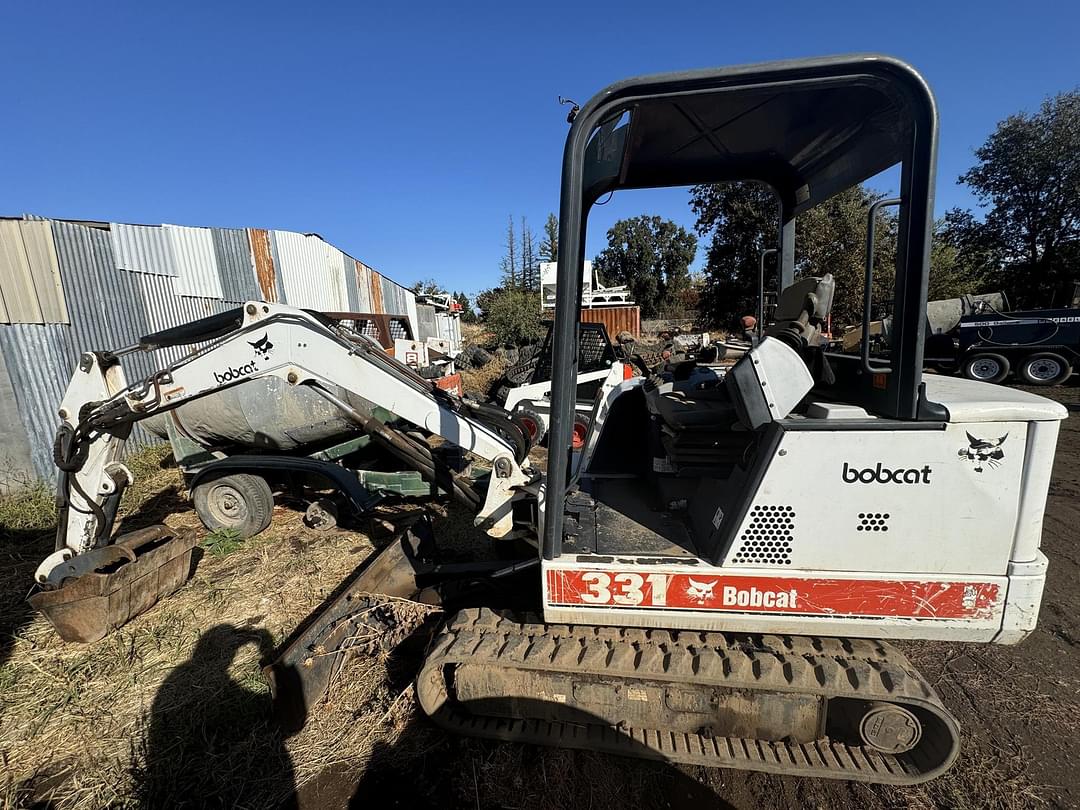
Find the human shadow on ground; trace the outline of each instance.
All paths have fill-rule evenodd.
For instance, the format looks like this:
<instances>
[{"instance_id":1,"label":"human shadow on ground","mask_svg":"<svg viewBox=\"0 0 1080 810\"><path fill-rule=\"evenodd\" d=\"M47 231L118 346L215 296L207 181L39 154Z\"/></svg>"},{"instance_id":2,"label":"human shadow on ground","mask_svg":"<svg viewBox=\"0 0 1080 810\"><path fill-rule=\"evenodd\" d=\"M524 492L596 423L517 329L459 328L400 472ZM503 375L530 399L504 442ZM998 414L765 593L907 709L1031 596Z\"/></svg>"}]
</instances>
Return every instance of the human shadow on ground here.
<instances>
[{"instance_id":1,"label":"human shadow on ground","mask_svg":"<svg viewBox=\"0 0 1080 810\"><path fill-rule=\"evenodd\" d=\"M642 745L629 743L621 756L565 748L465 738L435 730L432 721L418 713L392 743L376 746L369 764L357 783L346 806L351 810L372 810L386 808L440 810L447 807L492 808L557 808L633 806L645 810L700 810L703 806L719 810L734 810L734 806L718 796L716 792L674 764L660 761ZM514 709L527 715L545 716L552 708L539 700L516 700ZM611 727L606 721L580 713L567 727L596 724Z\"/></svg>"},{"instance_id":2,"label":"human shadow on ground","mask_svg":"<svg viewBox=\"0 0 1080 810\"><path fill-rule=\"evenodd\" d=\"M295 777L284 740L302 726L302 720L290 728L280 727L273 718L270 694L261 687L259 665L269 658L274 648L267 630L220 624L206 631L198 641L188 661L173 670L158 689L150 711L148 733L133 759L133 775L140 807L210 807L295 808ZM260 655L250 668L236 674L252 689L235 680L230 670L238 653L248 644L257 644Z\"/></svg>"}]
</instances>

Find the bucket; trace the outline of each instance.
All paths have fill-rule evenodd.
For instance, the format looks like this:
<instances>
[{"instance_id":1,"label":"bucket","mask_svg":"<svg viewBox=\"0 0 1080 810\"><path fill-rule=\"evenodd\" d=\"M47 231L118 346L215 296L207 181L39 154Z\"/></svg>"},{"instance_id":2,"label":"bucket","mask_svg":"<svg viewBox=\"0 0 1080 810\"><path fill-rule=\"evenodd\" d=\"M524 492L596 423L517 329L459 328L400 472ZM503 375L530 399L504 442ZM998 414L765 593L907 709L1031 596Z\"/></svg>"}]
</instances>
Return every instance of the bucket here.
<instances>
[{"instance_id":1,"label":"bucket","mask_svg":"<svg viewBox=\"0 0 1080 810\"><path fill-rule=\"evenodd\" d=\"M193 573L192 557L197 538L193 531L158 524L121 536L113 544L131 552L128 559L115 561L115 556L100 568L64 581L60 588L37 592L28 598L31 606L43 613L63 640L86 643L98 640L151 607L162 598L175 592Z\"/></svg>"}]
</instances>

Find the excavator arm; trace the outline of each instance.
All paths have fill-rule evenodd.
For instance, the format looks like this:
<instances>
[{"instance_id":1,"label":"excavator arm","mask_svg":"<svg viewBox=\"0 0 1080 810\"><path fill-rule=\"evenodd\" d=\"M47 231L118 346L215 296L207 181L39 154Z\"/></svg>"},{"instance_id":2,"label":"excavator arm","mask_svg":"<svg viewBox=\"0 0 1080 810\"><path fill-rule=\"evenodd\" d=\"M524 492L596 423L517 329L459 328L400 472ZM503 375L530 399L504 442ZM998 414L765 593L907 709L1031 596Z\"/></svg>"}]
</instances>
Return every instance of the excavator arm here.
<instances>
[{"instance_id":1,"label":"excavator arm","mask_svg":"<svg viewBox=\"0 0 1080 810\"><path fill-rule=\"evenodd\" d=\"M440 390L386 354L369 339L316 313L276 304L249 302L240 309L140 339L140 344L115 352L84 353L61 403L54 458L60 471L59 498L61 509L56 551L44 560L35 574L40 586L53 587L102 563L89 553L110 546L112 523L124 488L132 482L132 474L120 460L125 441L136 422L251 379L276 376L291 386L305 386L327 399L397 457L477 510L476 524L493 537L503 537L512 530L512 502L537 476L523 458L528 445L511 422L486 408L466 403ZM485 494L478 494L471 483L442 468L425 444L377 420L366 405L380 406L421 429L437 435L489 462L493 468ZM169 346L203 343L179 360L130 385L119 361L124 354Z\"/></svg>"}]
</instances>

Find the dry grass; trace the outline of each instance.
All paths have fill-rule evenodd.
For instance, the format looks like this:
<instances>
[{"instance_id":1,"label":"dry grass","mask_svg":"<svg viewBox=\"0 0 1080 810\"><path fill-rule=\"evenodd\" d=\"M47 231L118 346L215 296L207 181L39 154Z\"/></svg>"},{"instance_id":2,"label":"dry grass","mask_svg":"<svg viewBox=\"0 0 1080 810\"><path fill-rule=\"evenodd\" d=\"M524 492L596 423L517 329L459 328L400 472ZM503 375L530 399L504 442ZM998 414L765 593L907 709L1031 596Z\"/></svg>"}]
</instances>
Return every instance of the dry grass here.
<instances>
[{"instance_id":1,"label":"dry grass","mask_svg":"<svg viewBox=\"0 0 1080 810\"><path fill-rule=\"evenodd\" d=\"M368 723L356 721L357 713L384 680L386 661L360 660L350 667L348 680L339 685L341 697L313 714L304 730L286 742L270 721L269 693L260 668L271 653L374 549L365 536L354 532L315 534L303 528L299 513L278 506L272 528L226 556L203 555L195 577L176 594L96 644L63 644L42 617L31 614L25 603L33 567L50 549L54 519L49 512L36 523L25 516L42 508L40 495L31 500L0 505L4 528L0 584L0 754L0 806L21 806L46 797L57 810L130 805L156 806L211 803L226 806L266 807L274 804L327 764L329 756L364 760L374 742ZM159 449L131 460L137 481L125 496L120 531L160 520L203 530L180 491L180 477ZM13 527L38 526L32 536Z\"/></svg>"},{"instance_id":2,"label":"dry grass","mask_svg":"<svg viewBox=\"0 0 1080 810\"><path fill-rule=\"evenodd\" d=\"M507 367L505 361L497 356L493 356L492 361L480 368L463 369L461 373L463 390L468 395L481 402L487 401L489 392L494 381L504 373Z\"/></svg>"}]
</instances>

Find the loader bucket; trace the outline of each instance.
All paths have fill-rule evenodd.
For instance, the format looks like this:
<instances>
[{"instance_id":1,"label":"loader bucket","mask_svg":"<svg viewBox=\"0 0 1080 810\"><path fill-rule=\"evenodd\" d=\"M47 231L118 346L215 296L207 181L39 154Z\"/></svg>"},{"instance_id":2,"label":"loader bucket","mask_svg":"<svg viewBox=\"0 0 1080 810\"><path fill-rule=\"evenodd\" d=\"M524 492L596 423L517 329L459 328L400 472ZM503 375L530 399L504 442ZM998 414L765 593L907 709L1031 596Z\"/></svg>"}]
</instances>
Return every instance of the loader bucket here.
<instances>
[{"instance_id":1,"label":"loader bucket","mask_svg":"<svg viewBox=\"0 0 1080 810\"><path fill-rule=\"evenodd\" d=\"M176 529L163 525L155 525L119 537L113 545L124 554L103 557L104 564L92 571L65 580L60 588L37 592L28 598L31 606L43 613L63 640L87 643L98 640L151 607L160 599L174 592L191 576L193 551L197 539L195 533L186 529Z\"/></svg>"}]
</instances>

